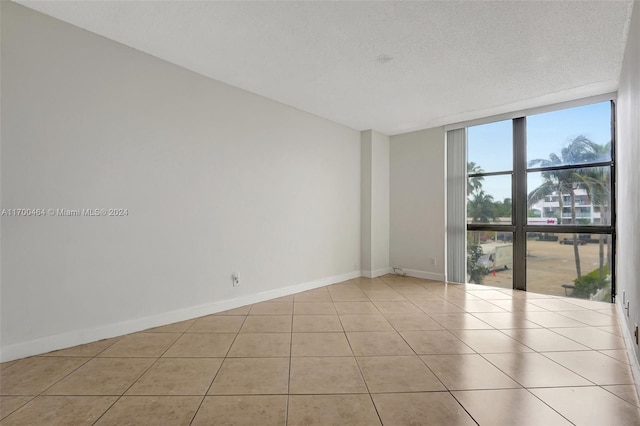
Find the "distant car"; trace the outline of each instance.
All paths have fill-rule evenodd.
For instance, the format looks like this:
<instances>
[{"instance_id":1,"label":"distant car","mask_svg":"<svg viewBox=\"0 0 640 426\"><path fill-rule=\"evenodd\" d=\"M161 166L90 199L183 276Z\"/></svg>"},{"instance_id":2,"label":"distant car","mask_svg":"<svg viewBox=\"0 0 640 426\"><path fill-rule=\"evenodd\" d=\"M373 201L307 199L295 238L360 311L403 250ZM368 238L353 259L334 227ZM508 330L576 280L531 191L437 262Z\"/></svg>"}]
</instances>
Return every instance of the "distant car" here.
<instances>
[{"instance_id":1,"label":"distant car","mask_svg":"<svg viewBox=\"0 0 640 426\"><path fill-rule=\"evenodd\" d=\"M581 239L577 239L575 240L571 238L564 238L564 239L559 241L560 244L573 245L573 244L578 245L585 245L587 242L585 240Z\"/></svg>"}]
</instances>

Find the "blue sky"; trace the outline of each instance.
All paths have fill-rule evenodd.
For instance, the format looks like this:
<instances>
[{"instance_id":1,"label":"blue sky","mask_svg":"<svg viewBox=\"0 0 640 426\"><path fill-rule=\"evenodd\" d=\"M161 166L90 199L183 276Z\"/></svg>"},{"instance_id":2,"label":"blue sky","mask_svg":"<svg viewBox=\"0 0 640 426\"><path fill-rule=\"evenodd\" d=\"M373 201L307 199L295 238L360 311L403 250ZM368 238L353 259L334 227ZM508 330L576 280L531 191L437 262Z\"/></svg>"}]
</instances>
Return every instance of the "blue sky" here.
<instances>
[{"instance_id":1,"label":"blue sky","mask_svg":"<svg viewBox=\"0 0 640 426\"><path fill-rule=\"evenodd\" d=\"M548 158L550 153L558 153L576 136L583 135L595 142L601 144L606 144L611 140L610 123L610 103L606 101L600 103L529 116L527 118L527 151L528 161L540 158ZM512 148L512 120L507 120L468 128L468 161L473 161L487 172L511 170L513 153ZM497 200L511 197L510 178L505 177L486 177L482 188ZM529 186L539 185L538 174L535 179L530 179Z\"/></svg>"}]
</instances>

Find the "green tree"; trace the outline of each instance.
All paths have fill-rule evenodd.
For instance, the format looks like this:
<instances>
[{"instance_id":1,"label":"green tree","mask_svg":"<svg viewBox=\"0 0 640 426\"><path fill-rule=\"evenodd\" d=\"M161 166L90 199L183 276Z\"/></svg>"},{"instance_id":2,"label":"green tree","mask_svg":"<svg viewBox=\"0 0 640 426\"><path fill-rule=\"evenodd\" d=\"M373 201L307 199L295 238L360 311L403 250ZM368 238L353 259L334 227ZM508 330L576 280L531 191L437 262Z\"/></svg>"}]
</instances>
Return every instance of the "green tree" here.
<instances>
[{"instance_id":1,"label":"green tree","mask_svg":"<svg viewBox=\"0 0 640 426\"><path fill-rule=\"evenodd\" d=\"M541 217L541 214L537 211L533 209L529 208L531 209L528 209L527 216L531 218L537 218Z\"/></svg>"},{"instance_id":2,"label":"green tree","mask_svg":"<svg viewBox=\"0 0 640 426\"><path fill-rule=\"evenodd\" d=\"M483 266L478 263L479 259L482 257L483 253L482 247L477 244L467 244L467 272L469 275L469 283L482 284L484 278L489 272L488 268Z\"/></svg>"},{"instance_id":3,"label":"green tree","mask_svg":"<svg viewBox=\"0 0 640 426\"><path fill-rule=\"evenodd\" d=\"M496 217L511 217L512 213L512 202L511 198L506 198L502 201L496 201L494 204L494 209Z\"/></svg>"},{"instance_id":4,"label":"green tree","mask_svg":"<svg viewBox=\"0 0 640 426\"><path fill-rule=\"evenodd\" d=\"M549 195L558 195L560 216L559 223L563 223L562 214L564 207L564 195L568 193L570 201L571 223L576 224L576 199L575 191L586 186L581 176L585 174L582 169L571 169L567 170L542 171L543 183L528 194L529 206ZM602 146L581 135L571 140L566 147L562 148L560 155L551 152L548 159L534 159L529 162L529 167L546 167L566 165L576 165L599 161L602 157ZM578 246L575 242L577 241L577 234L573 233L573 246L577 278L581 277L581 266Z\"/></svg>"},{"instance_id":5,"label":"green tree","mask_svg":"<svg viewBox=\"0 0 640 426\"><path fill-rule=\"evenodd\" d=\"M488 223L496 219L496 214L494 206L494 200L492 196L481 190L476 190L468 201L467 208L467 216L471 218L473 223Z\"/></svg>"},{"instance_id":6,"label":"green tree","mask_svg":"<svg viewBox=\"0 0 640 426\"><path fill-rule=\"evenodd\" d=\"M585 186L592 205L600 207L601 224L610 224L610 211L609 206L610 198L611 178L610 169L607 167L598 167L585 170L584 174L579 177ZM605 236L601 234L598 236L599 242L599 277L604 279L605 273L605 261L604 248ZM600 160L605 161L611 158L611 142L603 145L597 145L596 149L600 157ZM607 237L607 264L611 265L611 241Z\"/></svg>"},{"instance_id":7,"label":"green tree","mask_svg":"<svg viewBox=\"0 0 640 426\"><path fill-rule=\"evenodd\" d=\"M480 190L484 181L484 177L480 176L475 176L467 179L467 194L470 194L476 190ZM478 165L474 162L467 162L467 176L474 174L484 173L484 170Z\"/></svg>"}]
</instances>

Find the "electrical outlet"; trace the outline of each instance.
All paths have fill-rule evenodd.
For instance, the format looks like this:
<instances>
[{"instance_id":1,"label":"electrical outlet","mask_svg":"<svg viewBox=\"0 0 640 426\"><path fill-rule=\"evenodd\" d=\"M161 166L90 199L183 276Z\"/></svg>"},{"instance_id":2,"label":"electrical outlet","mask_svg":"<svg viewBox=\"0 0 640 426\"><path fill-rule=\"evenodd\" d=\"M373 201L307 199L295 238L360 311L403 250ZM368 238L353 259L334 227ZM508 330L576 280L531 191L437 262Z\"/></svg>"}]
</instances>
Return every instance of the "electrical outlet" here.
<instances>
[{"instance_id":1,"label":"electrical outlet","mask_svg":"<svg viewBox=\"0 0 640 426\"><path fill-rule=\"evenodd\" d=\"M430 258L430 265L435 266L436 264L436 258L432 258L434 257Z\"/></svg>"},{"instance_id":2,"label":"electrical outlet","mask_svg":"<svg viewBox=\"0 0 640 426\"><path fill-rule=\"evenodd\" d=\"M360 265L358 264L354 264L354 270L360 270Z\"/></svg>"},{"instance_id":3,"label":"electrical outlet","mask_svg":"<svg viewBox=\"0 0 640 426\"><path fill-rule=\"evenodd\" d=\"M232 283L234 287L235 287L239 286L240 282L239 278L239 274L238 272L234 272L232 275Z\"/></svg>"}]
</instances>

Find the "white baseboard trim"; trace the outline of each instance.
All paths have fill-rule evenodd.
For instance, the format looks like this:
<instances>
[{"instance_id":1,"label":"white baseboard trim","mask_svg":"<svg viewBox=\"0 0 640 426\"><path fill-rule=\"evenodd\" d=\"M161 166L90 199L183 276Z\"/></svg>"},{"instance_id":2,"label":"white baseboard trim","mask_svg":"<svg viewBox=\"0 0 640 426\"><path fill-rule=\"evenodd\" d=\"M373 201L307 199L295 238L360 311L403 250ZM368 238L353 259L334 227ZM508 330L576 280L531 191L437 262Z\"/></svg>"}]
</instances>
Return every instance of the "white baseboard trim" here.
<instances>
[{"instance_id":1,"label":"white baseboard trim","mask_svg":"<svg viewBox=\"0 0 640 426\"><path fill-rule=\"evenodd\" d=\"M636 391L640 396L640 364L635 351L633 348L636 346L634 337L632 336L627 324L624 307L622 305L622 297L616 297L616 310L618 317L618 321L622 330L625 343L632 373L636 387Z\"/></svg>"},{"instance_id":2,"label":"white baseboard trim","mask_svg":"<svg viewBox=\"0 0 640 426\"><path fill-rule=\"evenodd\" d=\"M439 281L445 281L445 275L442 273L437 273L425 271L415 270L402 268L403 270L408 276L418 278L434 280Z\"/></svg>"},{"instance_id":3,"label":"white baseboard trim","mask_svg":"<svg viewBox=\"0 0 640 426\"><path fill-rule=\"evenodd\" d=\"M355 271L334 276L281 288L269 290L263 292L172 311L146 317L123 321L93 328L77 330L35 339L6 346L0 349L0 362L4 362L88 343L104 339L141 331L151 328L200 317L268 300L293 294L360 277L362 271Z\"/></svg>"},{"instance_id":4,"label":"white baseboard trim","mask_svg":"<svg viewBox=\"0 0 640 426\"><path fill-rule=\"evenodd\" d=\"M388 267L387 268L383 268L371 271L362 270L362 276L369 278L374 278L385 275L391 273L391 269L392 268Z\"/></svg>"}]
</instances>

